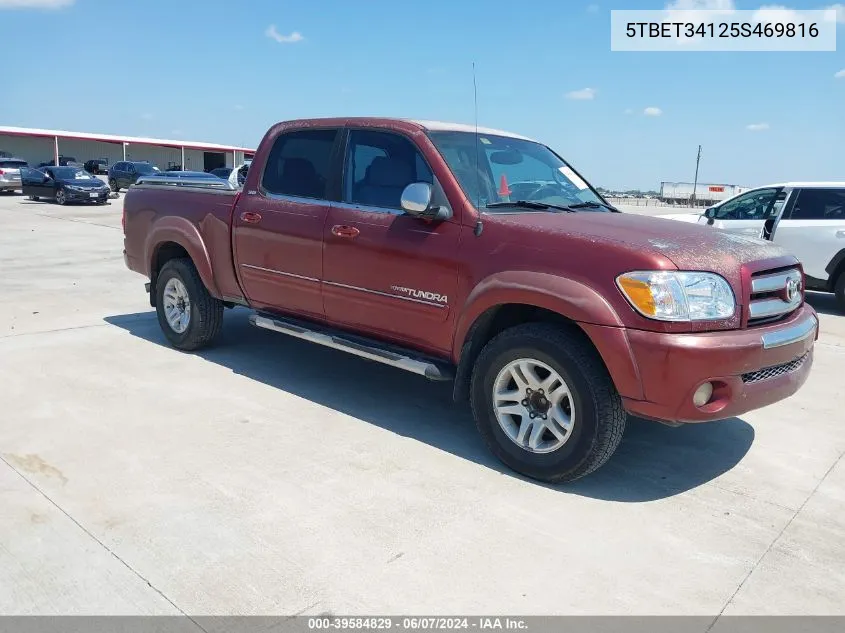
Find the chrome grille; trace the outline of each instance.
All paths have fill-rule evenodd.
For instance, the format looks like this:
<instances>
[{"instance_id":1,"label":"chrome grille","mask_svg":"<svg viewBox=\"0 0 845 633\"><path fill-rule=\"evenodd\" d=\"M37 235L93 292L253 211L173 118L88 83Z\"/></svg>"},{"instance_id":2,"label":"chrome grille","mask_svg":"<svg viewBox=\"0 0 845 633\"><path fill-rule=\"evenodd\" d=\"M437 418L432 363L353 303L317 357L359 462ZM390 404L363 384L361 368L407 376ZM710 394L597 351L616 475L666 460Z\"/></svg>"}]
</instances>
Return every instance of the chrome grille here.
<instances>
[{"instance_id":1,"label":"chrome grille","mask_svg":"<svg viewBox=\"0 0 845 633\"><path fill-rule=\"evenodd\" d=\"M792 268L771 273L762 273L752 277L748 324L752 326L775 321L792 312L800 306L803 300L803 275L799 269Z\"/></svg>"},{"instance_id":2,"label":"chrome grille","mask_svg":"<svg viewBox=\"0 0 845 633\"><path fill-rule=\"evenodd\" d=\"M808 353L794 360L783 364L765 368L752 372L747 373L742 375L742 380L745 384L758 382L779 377L797 370L807 361Z\"/></svg>"}]
</instances>

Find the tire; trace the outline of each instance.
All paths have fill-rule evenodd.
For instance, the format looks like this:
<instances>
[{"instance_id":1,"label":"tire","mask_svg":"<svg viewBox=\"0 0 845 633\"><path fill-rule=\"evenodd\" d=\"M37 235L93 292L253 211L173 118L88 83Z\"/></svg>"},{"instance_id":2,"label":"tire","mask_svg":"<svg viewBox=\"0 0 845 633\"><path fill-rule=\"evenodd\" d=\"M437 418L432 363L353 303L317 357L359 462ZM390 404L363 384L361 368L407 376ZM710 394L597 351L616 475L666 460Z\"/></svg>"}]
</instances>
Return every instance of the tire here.
<instances>
[{"instance_id":1,"label":"tire","mask_svg":"<svg viewBox=\"0 0 845 633\"><path fill-rule=\"evenodd\" d=\"M222 302L209 294L191 260L186 258L170 259L162 268L156 279L156 310L160 326L165 335L173 347L186 351L197 350L210 344L220 333L224 306ZM187 327L181 332L170 323L166 306L173 303L164 296L170 280L175 280L174 287L178 288L179 283L186 292L190 306L183 314L187 313Z\"/></svg>"},{"instance_id":2,"label":"tire","mask_svg":"<svg viewBox=\"0 0 845 633\"><path fill-rule=\"evenodd\" d=\"M34 201L38 201L41 199L37 196L31 196L33 195L29 196L28 195L29 200Z\"/></svg>"},{"instance_id":3,"label":"tire","mask_svg":"<svg viewBox=\"0 0 845 633\"><path fill-rule=\"evenodd\" d=\"M66 205L67 203L66 195L63 189L59 189L56 193L55 199L56 203L62 206Z\"/></svg>"},{"instance_id":4,"label":"tire","mask_svg":"<svg viewBox=\"0 0 845 633\"><path fill-rule=\"evenodd\" d=\"M842 270L839 274L834 285L834 292L837 305L841 312L845 313L845 270Z\"/></svg>"},{"instance_id":5,"label":"tire","mask_svg":"<svg viewBox=\"0 0 845 633\"><path fill-rule=\"evenodd\" d=\"M111 191L115 193L119 193L120 189L120 188L116 180L112 179L109 180L109 185L111 189Z\"/></svg>"},{"instance_id":6,"label":"tire","mask_svg":"<svg viewBox=\"0 0 845 633\"><path fill-rule=\"evenodd\" d=\"M575 328L543 323L529 323L508 329L493 338L482 350L474 366L471 387L471 404L477 427L489 450L508 467L531 478L553 483L573 481L598 469L612 456L621 441L627 418L619 395L600 357L584 334ZM506 424L500 423L494 404L494 390L513 362L524 360L536 363L557 374L570 394L558 402L563 413L569 412L570 426L567 433L562 433L564 427L557 424L558 436L545 429L539 434L542 442L552 445L562 441L560 446L540 452L543 446L538 444L537 451L521 446L504 428L521 428L526 421L526 417L505 415ZM552 407L542 414L554 420L556 407ZM524 399L511 406L524 405L530 400ZM517 386L517 382L510 382L507 391ZM540 376L541 368L533 373L534 377ZM513 402L515 398L504 398L505 402ZM521 410L536 411L532 406ZM535 389L530 397L539 395Z\"/></svg>"}]
</instances>

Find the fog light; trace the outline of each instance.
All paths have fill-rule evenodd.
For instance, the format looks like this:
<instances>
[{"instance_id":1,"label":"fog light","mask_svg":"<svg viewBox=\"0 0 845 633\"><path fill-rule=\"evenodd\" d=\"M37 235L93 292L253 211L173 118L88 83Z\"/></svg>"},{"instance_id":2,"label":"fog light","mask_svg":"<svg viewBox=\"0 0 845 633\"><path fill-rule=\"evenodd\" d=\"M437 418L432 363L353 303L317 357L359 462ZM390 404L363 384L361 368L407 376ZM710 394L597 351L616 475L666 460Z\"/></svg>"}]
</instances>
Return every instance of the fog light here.
<instances>
[{"instance_id":1,"label":"fog light","mask_svg":"<svg viewBox=\"0 0 845 633\"><path fill-rule=\"evenodd\" d=\"M693 404L697 407L702 407L708 403L713 393L713 385L709 381L700 386L695 392L693 396Z\"/></svg>"}]
</instances>

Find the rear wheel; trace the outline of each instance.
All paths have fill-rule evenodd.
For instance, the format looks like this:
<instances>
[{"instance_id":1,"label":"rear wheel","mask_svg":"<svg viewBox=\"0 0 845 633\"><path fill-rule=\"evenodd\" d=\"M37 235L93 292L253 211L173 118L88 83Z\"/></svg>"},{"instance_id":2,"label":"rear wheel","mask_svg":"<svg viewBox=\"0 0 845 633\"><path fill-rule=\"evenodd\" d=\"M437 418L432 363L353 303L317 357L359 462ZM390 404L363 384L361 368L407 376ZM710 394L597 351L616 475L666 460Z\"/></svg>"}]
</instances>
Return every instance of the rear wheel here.
<instances>
[{"instance_id":1,"label":"rear wheel","mask_svg":"<svg viewBox=\"0 0 845 633\"><path fill-rule=\"evenodd\" d=\"M834 291L837 304L840 311L845 312L845 269L839 273L834 286Z\"/></svg>"},{"instance_id":2,"label":"rear wheel","mask_svg":"<svg viewBox=\"0 0 845 633\"><path fill-rule=\"evenodd\" d=\"M109 179L109 185L111 189L112 192L117 193L121 190L116 180L112 179Z\"/></svg>"},{"instance_id":3,"label":"rear wheel","mask_svg":"<svg viewBox=\"0 0 845 633\"><path fill-rule=\"evenodd\" d=\"M222 325L223 303L209 294L191 260L186 258L170 259L161 269L156 280L156 309L160 326L171 344L178 349L187 351L199 349L211 343L219 333Z\"/></svg>"},{"instance_id":4,"label":"rear wheel","mask_svg":"<svg viewBox=\"0 0 845 633\"><path fill-rule=\"evenodd\" d=\"M28 200L35 201L39 201L40 198L37 196L31 195L27 197L30 199Z\"/></svg>"},{"instance_id":5,"label":"rear wheel","mask_svg":"<svg viewBox=\"0 0 845 633\"><path fill-rule=\"evenodd\" d=\"M56 193L55 199L57 204L61 205L65 205L67 203L67 199L65 191L63 189L59 189Z\"/></svg>"},{"instance_id":6,"label":"rear wheel","mask_svg":"<svg viewBox=\"0 0 845 633\"><path fill-rule=\"evenodd\" d=\"M478 429L491 452L513 470L533 478L550 482L572 481L597 469L610 458L620 443L625 426L626 416L621 400L601 359L581 331L550 324L535 323L517 326L502 332L484 347L474 367L471 390L472 407Z\"/></svg>"}]
</instances>

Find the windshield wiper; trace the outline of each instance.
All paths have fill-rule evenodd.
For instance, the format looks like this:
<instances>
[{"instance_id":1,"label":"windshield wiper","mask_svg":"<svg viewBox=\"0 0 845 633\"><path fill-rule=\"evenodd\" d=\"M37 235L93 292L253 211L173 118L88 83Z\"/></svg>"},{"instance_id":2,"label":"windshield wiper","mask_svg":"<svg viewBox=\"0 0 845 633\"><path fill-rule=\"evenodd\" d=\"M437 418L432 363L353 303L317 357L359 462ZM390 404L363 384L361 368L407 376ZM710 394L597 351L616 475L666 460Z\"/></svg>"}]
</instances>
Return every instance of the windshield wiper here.
<instances>
[{"instance_id":1,"label":"windshield wiper","mask_svg":"<svg viewBox=\"0 0 845 633\"><path fill-rule=\"evenodd\" d=\"M621 212L613 206L597 201L588 201L571 205L570 208L572 209L589 208L605 208L612 212Z\"/></svg>"},{"instance_id":2,"label":"windshield wiper","mask_svg":"<svg viewBox=\"0 0 845 633\"><path fill-rule=\"evenodd\" d=\"M522 208L540 210L544 210L553 209L568 212L575 212L575 207L573 206L558 205L535 201L523 200L516 200L518 201L506 202L500 202L490 203L486 205L486 208Z\"/></svg>"}]
</instances>

